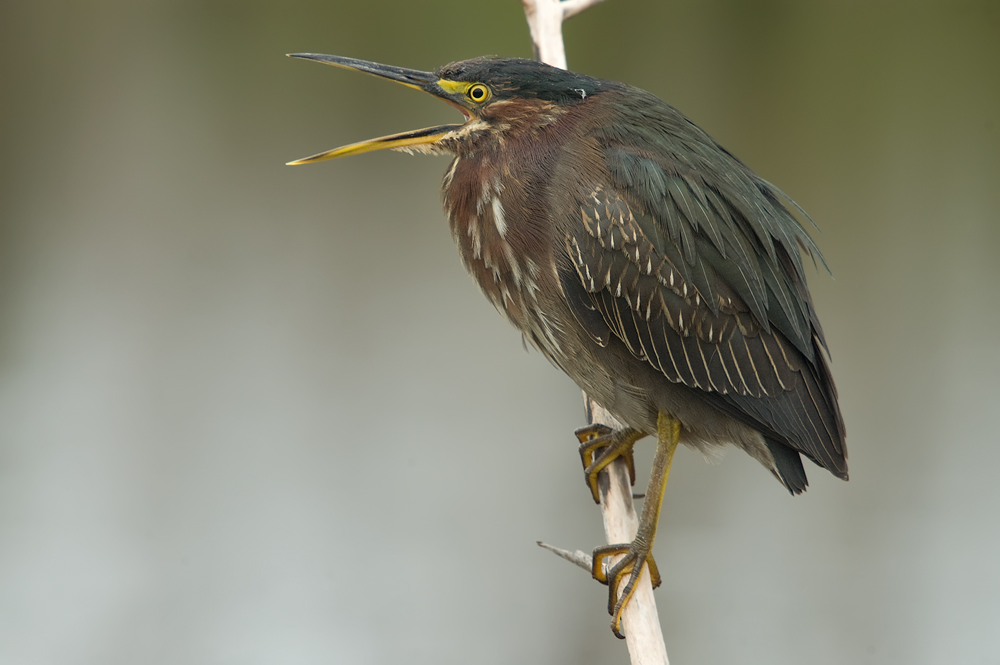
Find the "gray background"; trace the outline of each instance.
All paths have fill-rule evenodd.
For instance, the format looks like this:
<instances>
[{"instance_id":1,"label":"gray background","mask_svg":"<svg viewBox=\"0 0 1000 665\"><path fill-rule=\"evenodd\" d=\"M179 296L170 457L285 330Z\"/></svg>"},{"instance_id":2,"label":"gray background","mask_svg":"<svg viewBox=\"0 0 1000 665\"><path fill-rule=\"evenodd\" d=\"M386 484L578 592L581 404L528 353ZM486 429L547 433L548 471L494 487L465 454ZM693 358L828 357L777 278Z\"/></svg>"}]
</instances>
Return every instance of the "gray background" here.
<instances>
[{"instance_id":1,"label":"gray background","mask_svg":"<svg viewBox=\"0 0 1000 665\"><path fill-rule=\"evenodd\" d=\"M286 168L282 162L360 139L455 120L454 110L402 86L282 57L293 50L335 53L423 69L481 54L531 55L519 2L188 2L177 0L62 2L6 1L0 9L0 663L9 664L626 663L625 647L609 633L604 587L533 545L536 539L585 550L601 541L600 517L583 483L571 430L583 423L579 392L499 318L461 268L440 209L438 189L446 159L376 153L310 167ZM811 213L836 280L815 272L810 283L828 336L848 431L852 479L847 485L812 467L810 492L793 500L755 461L734 452L714 467L686 449L676 459L655 551L666 581L656 595L674 663L1000 663L1000 449L993 420L999 404L1000 4L993 2L724 2L611 0L566 25L570 67L643 87L672 102Z\"/></svg>"}]
</instances>

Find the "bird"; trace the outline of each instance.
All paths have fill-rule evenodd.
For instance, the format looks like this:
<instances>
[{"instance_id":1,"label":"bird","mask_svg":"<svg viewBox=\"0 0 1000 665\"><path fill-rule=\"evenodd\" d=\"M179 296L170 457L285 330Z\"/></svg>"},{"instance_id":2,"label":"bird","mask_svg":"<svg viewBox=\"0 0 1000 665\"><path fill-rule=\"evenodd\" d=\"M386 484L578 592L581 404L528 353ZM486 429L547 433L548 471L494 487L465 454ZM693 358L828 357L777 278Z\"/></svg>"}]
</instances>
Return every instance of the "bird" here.
<instances>
[{"instance_id":1,"label":"bird","mask_svg":"<svg viewBox=\"0 0 1000 665\"><path fill-rule=\"evenodd\" d=\"M608 586L613 633L622 638L621 616L644 569L656 587L661 579L651 553L673 454L679 442L711 456L732 444L763 464L793 496L808 487L802 456L841 479L848 480L846 432L827 356L827 344L807 286L802 255L827 265L797 216L809 217L792 199L758 175L675 108L645 90L519 58L482 57L451 63L430 73L334 55L296 53L289 56L374 75L433 95L461 111L464 121L366 140L288 163L305 164L382 149L453 156L442 183L443 206L462 262L490 302L536 349L625 426L616 430L596 424L577 431L586 480L598 502L597 474L618 457L626 460L634 484L633 445L648 434L658 441L635 540L594 549L592 576Z\"/></svg>"}]
</instances>

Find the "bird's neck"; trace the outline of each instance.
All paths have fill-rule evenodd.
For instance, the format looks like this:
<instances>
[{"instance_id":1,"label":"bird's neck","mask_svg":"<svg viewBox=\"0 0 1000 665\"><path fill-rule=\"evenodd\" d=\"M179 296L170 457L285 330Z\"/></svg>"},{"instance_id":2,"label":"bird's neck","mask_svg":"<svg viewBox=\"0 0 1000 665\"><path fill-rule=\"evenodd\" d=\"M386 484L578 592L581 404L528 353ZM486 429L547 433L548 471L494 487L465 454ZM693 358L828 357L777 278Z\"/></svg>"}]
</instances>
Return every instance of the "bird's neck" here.
<instances>
[{"instance_id":1,"label":"bird's neck","mask_svg":"<svg viewBox=\"0 0 1000 665\"><path fill-rule=\"evenodd\" d=\"M444 148L455 154L466 158L504 152L520 144L538 141L564 115L565 110L547 101L534 99L518 99L498 102L482 110L481 116L473 118L442 143Z\"/></svg>"}]
</instances>

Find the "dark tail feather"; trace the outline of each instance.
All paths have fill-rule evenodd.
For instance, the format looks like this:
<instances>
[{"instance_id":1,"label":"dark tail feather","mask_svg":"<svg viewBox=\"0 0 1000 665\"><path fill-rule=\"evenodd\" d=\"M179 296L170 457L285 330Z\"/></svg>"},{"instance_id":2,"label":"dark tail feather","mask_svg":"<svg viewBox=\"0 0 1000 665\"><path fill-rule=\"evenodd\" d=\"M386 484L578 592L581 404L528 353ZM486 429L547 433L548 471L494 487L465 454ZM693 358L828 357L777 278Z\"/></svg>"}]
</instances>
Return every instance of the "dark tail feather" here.
<instances>
[{"instance_id":1,"label":"dark tail feather","mask_svg":"<svg viewBox=\"0 0 1000 665\"><path fill-rule=\"evenodd\" d=\"M789 490L793 495L802 493L808 485L808 481L799 452L781 443L765 437L765 442L774 459L775 465L775 474L778 478Z\"/></svg>"}]
</instances>

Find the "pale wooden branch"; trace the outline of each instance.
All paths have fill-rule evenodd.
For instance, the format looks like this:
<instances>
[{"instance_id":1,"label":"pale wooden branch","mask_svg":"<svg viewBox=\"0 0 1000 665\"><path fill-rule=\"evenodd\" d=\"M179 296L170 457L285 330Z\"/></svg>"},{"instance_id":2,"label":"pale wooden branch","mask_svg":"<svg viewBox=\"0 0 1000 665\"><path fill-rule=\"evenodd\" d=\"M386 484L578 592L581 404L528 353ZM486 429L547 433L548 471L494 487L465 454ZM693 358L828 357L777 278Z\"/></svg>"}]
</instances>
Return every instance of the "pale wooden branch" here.
<instances>
[{"instance_id":1,"label":"pale wooden branch","mask_svg":"<svg viewBox=\"0 0 1000 665\"><path fill-rule=\"evenodd\" d=\"M523 5L534 47L535 59L566 70L567 64L562 34L562 21L604 1L603 0L545 0L521 0Z\"/></svg>"},{"instance_id":2,"label":"pale wooden branch","mask_svg":"<svg viewBox=\"0 0 1000 665\"><path fill-rule=\"evenodd\" d=\"M563 15L563 20L567 19L579 13L592 6L604 1L605 0L563 0L559 3L562 9Z\"/></svg>"},{"instance_id":3,"label":"pale wooden branch","mask_svg":"<svg viewBox=\"0 0 1000 665\"><path fill-rule=\"evenodd\" d=\"M537 545L580 567L588 572L592 572L592 556L580 550L570 551L550 545L542 541L536 541Z\"/></svg>"},{"instance_id":4,"label":"pale wooden branch","mask_svg":"<svg viewBox=\"0 0 1000 665\"><path fill-rule=\"evenodd\" d=\"M562 8L559 0L521 0L525 13L534 47L535 59L563 69L567 66L561 26L564 17Z\"/></svg>"},{"instance_id":5,"label":"pale wooden branch","mask_svg":"<svg viewBox=\"0 0 1000 665\"><path fill-rule=\"evenodd\" d=\"M633 665L669 665L667 653L648 571L644 570L638 582L633 596L622 612L622 628ZM599 475L599 488L603 521L608 544L632 542L639 526L632 499L632 491L627 464L619 458L608 467L608 473ZM623 424L584 393L584 398L589 421L606 425L614 429L622 428ZM618 558L607 562L611 566Z\"/></svg>"},{"instance_id":6,"label":"pale wooden branch","mask_svg":"<svg viewBox=\"0 0 1000 665\"><path fill-rule=\"evenodd\" d=\"M622 613L622 628L633 665L669 665L648 571L643 571L632 598ZM534 47L536 58L551 65L566 69L566 60L562 34L562 21L603 0L522 0ZM632 542L637 530L638 520L633 504L627 464L619 458L598 476L602 512L607 542L611 544ZM615 429L623 427L613 416L585 394L585 407L589 422L603 424ZM589 556L582 552L569 552L539 542L539 545L590 571Z\"/></svg>"}]
</instances>

